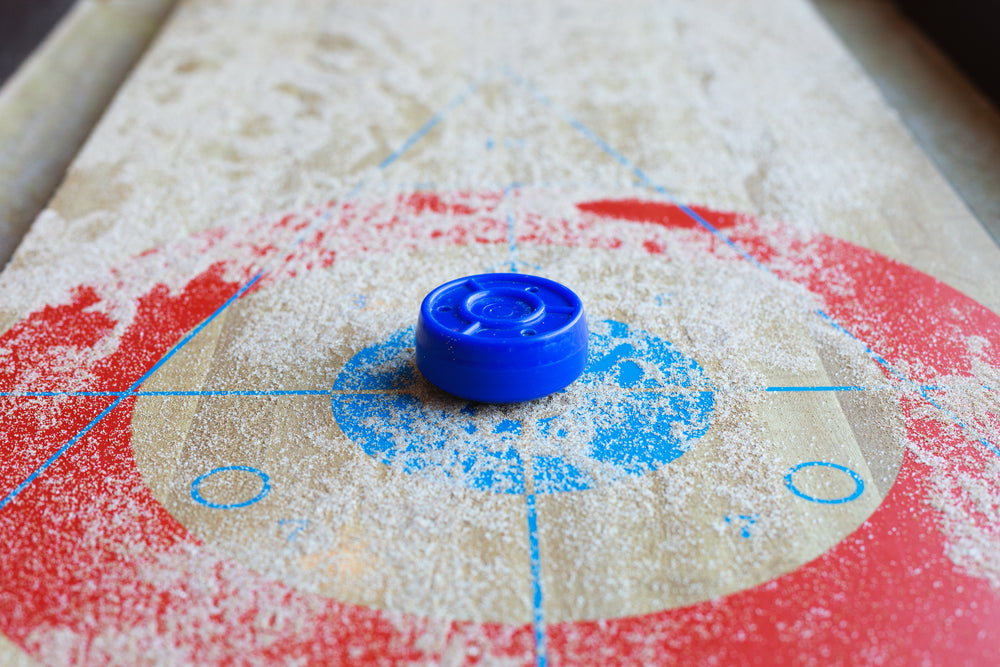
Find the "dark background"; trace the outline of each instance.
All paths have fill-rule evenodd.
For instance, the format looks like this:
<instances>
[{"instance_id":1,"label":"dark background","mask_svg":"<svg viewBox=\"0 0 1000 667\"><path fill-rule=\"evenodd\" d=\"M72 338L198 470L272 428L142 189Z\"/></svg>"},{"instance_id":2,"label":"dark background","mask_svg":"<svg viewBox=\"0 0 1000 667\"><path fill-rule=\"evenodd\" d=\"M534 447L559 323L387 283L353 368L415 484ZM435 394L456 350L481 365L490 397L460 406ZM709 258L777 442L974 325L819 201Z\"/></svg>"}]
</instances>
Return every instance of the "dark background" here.
<instances>
[{"instance_id":1,"label":"dark background","mask_svg":"<svg viewBox=\"0 0 1000 667\"><path fill-rule=\"evenodd\" d=\"M991 99L995 107L1000 108L1000 3L996 0L895 0L896 7L908 18L946 54L957 67Z\"/></svg>"},{"instance_id":2,"label":"dark background","mask_svg":"<svg viewBox=\"0 0 1000 667\"><path fill-rule=\"evenodd\" d=\"M73 5L74 0L0 0L0 82L5 81L16 69L20 63L48 33L63 15Z\"/></svg>"}]
</instances>

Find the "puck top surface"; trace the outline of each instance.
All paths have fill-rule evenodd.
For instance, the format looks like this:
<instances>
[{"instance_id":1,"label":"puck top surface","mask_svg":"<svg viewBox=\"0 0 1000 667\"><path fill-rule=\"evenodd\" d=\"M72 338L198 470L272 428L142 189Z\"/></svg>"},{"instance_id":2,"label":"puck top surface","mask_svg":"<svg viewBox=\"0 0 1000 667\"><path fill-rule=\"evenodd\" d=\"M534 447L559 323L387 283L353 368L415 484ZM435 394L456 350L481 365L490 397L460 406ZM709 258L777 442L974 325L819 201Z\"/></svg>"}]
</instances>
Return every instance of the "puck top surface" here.
<instances>
[{"instance_id":1,"label":"puck top surface","mask_svg":"<svg viewBox=\"0 0 1000 667\"><path fill-rule=\"evenodd\" d=\"M497 273L464 277L441 285L427 295L421 305L416 334L418 367L428 380L449 392L476 400L515 401L541 396L565 387L578 376L586 362L587 328L581 300L571 289L549 279L525 274ZM519 378L508 378L509 392L500 392L508 398L491 398L491 386L518 370L526 372ZM465 390L455 390L458 384L472 386L475 397ZM519 383L536 385L537 389L516 390Z\"/></svg>"}]
</instances>

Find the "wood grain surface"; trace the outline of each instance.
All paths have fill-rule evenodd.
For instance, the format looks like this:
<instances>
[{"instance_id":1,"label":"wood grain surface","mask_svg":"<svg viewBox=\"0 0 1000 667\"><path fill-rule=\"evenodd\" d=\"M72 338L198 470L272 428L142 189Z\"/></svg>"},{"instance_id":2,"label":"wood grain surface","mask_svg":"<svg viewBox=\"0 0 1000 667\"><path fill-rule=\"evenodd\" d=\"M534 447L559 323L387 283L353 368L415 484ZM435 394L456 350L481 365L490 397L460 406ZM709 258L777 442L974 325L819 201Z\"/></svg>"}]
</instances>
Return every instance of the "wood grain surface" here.
<instances>
[{"instance_id":1,"label":"wood grain surface","mask_svg":"<svg viewBox=\"0 0 1000 667\"><path fill-rule=\"evenodd\" d=\"M0 90L0 255L0 263L6 263L36 216L56 189L66 168L122 81L162 22L173 2L153 0L141 2L93 2L85 0L77 3L52 33Z\"/></svg>"},{"instance_id":2,"label":"wood grain surface","mask_svg":"<svg viewBox=\"0 0 1000 667\"><path fill-rule=\"evenodd\" d=\"M51 663L273 662L563 664L749 663L763 650L778 663L938 660L949 654L984 662L1000 654L988 627L1000 614L995 512L1000 372L1000 251L807 2L469 4L183 1L109 108L0 278L6 446L0 519L12 540L4 566L17 572L0 597L3 633L33 657ZM580 293L591 325L591 363L580 382L553 397L507 406L470 405L431 388L412 368L412 327L422 295L461 274L511 270L545 274Z\"/></svg>"}]
</instances>

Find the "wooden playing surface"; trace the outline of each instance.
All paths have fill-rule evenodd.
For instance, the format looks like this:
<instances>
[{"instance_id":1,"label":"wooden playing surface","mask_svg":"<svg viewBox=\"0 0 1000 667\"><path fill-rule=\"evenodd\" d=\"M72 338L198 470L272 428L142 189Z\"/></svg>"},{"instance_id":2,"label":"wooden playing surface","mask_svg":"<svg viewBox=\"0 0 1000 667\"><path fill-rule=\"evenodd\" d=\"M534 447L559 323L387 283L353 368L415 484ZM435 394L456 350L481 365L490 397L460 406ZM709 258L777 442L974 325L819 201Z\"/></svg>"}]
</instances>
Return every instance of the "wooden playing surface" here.
<instances>
[{"instance_id":1,"label":"wooden playing surface","mask_svg":"<svg viewBox=\"0 0 1000 667\"><path fill-rule=\"evenodd\" d=\"M1000 475L1000 251L914 143L808 4L798 1L515 5L218 2L182 2L114 102L0 279L3 528L0 657L55 663L590 664L998 661L1000 570L996 484ZM421 297L443 281L488 270L539 273L572 287L583 299L591 331L589 368L567 391L526 405L470 405L427 386L412 365L412 329Z\"/></svg>"}]
</instances>

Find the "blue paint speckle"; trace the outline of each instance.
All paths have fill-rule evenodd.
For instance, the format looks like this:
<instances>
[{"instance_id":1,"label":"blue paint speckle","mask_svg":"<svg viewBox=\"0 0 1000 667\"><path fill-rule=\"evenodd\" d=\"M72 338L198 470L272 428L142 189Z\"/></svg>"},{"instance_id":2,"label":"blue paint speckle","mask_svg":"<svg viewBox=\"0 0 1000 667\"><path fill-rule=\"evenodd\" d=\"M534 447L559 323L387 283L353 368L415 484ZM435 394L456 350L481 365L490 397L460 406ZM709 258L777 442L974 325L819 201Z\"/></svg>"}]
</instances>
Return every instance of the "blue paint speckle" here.
<instances>
[{"instance_id":1,"label":"blue paint speckle","mask_svg":"<svg viewBox=\"0 0 1000 667\"><path fill-rule=\"evenodd\" d=\"M680 457L693 441L707 433L714 410L714 397L699 365L663 339L616 321L600 322L590 336L588 362L570 403L559 407L559 413L523 422L524 408L469 403L429 390L413 366L413 329L401 330L384 342L361 350L346 365L334 384L333 413L342 431L371 456L393 468L469 488L497 493L526 494L526 464L515 445L527 431L544 442L546 451L534 454L530 461L535 493L554 493L583 490L598 484L592 470L599 469L606 479L646 474ZM583 460L560 455L560 439L589 437L589 450Z\"/></svg>"}]
</instances>

